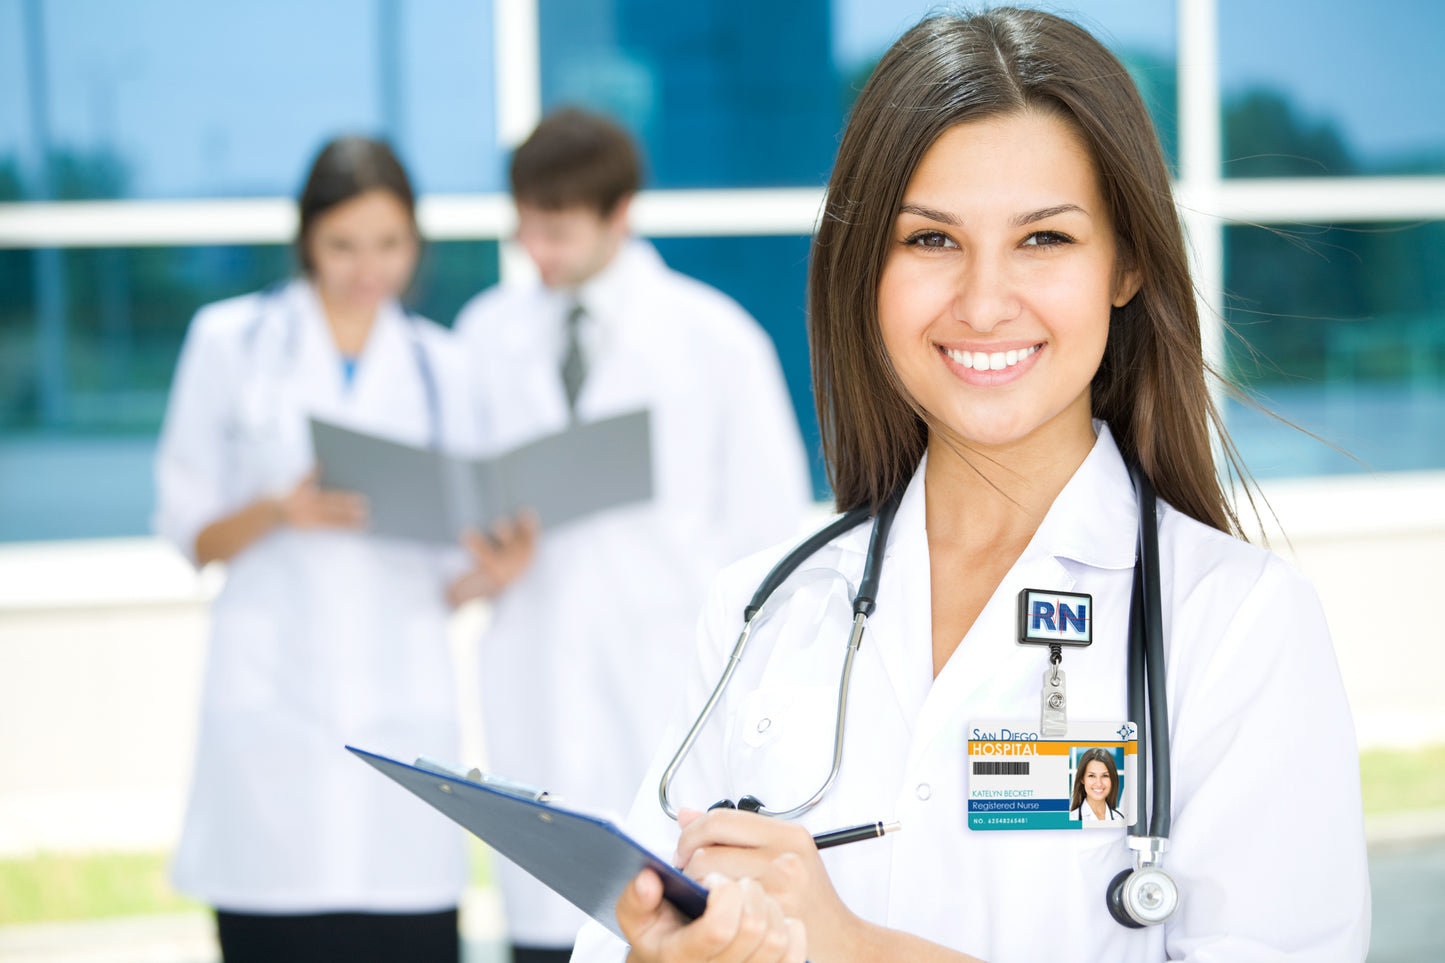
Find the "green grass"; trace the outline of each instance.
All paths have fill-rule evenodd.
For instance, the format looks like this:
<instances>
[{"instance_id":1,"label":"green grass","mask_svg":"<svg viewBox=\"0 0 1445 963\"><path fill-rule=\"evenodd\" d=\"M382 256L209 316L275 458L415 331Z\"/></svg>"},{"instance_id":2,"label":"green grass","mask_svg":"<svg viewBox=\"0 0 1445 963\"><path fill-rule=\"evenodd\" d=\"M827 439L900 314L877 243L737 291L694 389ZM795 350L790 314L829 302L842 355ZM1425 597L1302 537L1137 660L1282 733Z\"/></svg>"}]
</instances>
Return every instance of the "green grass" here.
<instances>
[{"instance_id":1,"label":"green grass","mask_svg":"<svg viewBox=\"0 0 1445 963\"><path fill-rule=\"evenodd\" d=\"M97 853L75 854L44 853L27 859L0 859L0 925L155 914L203 909L203 905L174 892L168 877L169 854L163 853ZM490 851L469 835L468 857L471 865L470 886L485 888L492 886Z\"/></svg>"},{"instance_id":2,"label":"green grass","mask_svg":"<svg viewBox=\"0 0 1445 963\"><path fill-rule=\"evenodd\" d=\"M1373 750L1361 754L1361 774L1364 811L1368 815L1404 811L1445 808L1445 745L1413 750Z\"/></svg>"},{"instance_id":3,"label":"green grass","mask_svg":"<svg viewBox=\"0 0 1445 963\"><path fill-rule=\"evenodd\" d=\"M43 854L31 858L0 860L0 925L44 921L74 920L183 911L198 908L198 904L177 895L167 879L167 853Z\"/></svg>"},{"instance_id":4,"label":"green grass","mask_svg":"<svg viewBox=\"0 0 1445 963\"><path fill-rule=\"evenodd\" d=\"M177 912L200 909L200 905L173 892L167 879L167 853L102 853L98 854L42 854L33 858L0 860L0 925ZM1416 810L1445 808L1445 744L1417 750L1375 750L1360 754L1364 810L1367 815ZM472 886L487 888L493 885L491 854L480 842L468 836Z\"/></svg>"}]
</instances>

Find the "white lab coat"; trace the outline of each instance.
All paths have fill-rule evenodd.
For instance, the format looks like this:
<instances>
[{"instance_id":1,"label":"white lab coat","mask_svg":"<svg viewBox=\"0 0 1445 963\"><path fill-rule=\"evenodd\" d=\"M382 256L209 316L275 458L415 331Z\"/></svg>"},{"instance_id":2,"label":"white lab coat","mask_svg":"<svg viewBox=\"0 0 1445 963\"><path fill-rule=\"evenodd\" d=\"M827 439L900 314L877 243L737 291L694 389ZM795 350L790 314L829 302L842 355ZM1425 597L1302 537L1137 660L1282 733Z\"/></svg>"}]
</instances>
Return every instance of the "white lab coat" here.
<instances>
[{"instance_id":1,"label":"white lab coat","mask_svg":"<svg viewBox=\"0 0 1445 963\"><path fill-rule=\"evenodd\" d=\"M213 605L193 790L172 874L179 889L224 909L243 912L431 912L457 905L465 876L461 837L454 826L343 750L346 743L407 758L424 753L444 758L457 752L455 688L444 631L449 612L444 596L447 575L461 569L460 553L344 531L277 529L230 560L224 587ZM231 299L202 308L188 330L172 390L158 451L156 529L192 558L199 530L260 497L289 491L312 466L308 413L415 445L429 443L432 419L414 339L420 339L436 389L443 438L470 440L476 431L459 356L446 331L388 304L379 315L347 389L340 358L311 285L298 280L277 291Z\"/></svg>"},{"instance_id":2,"label":"white lab coat","mask_svg":"<svg viewBox=\"0 0 1445 963\"><path fill-rule=\"evenodd\" d=\"M1105 886L1132 863L1120 830L984 832L966 828L966 731L972 720L1037 720L1047 650L1016 644L1016 598L1023 587L1092 593L1096 622L1092 647L1065 651L1070 720L1124 720L1127 628L1138 513L1126 469L1106 427L1100 438L936 680L932 675L929 559L924 521L923 468L913 477L891 532L875 611L855 665L843 764L838 782L803 822L813 833L880 819L901 821L898 833L822 853L843 902L864 918L997 963L1050 960L1149 961L1362 961L1367 950L1370 911L1355 736L1318 598L1301 575L1275 556L1202 525L1160 502L1160 542L1173 777L1173 832L1165 866L1181 889L1181 910L1163 926L1130 931L1105 911ZM773 808L792 807L813 792L827 774L834 721L834 688L848 634L848 604L825 598L820 582L755 631L735 680L672 790L674 804L698 808L751 792ZM741 623L741 608L779 552L747 560L724 573L703 617L699 665L689 688L693 711L717 679ZM692 715L669 733L637 797L629 824L657 853L672 853L678 831L656 804L657 779ZM818 551L813 564L842 571L857 584L871 527L863 524ZM594 924L583 930L574 961L621 960L620 942Z\"/></svg>"},{"instance_id":3,"label":"white lab coat","mask_svg":"<svg viewBox=\"0 0 1445 963\"><path fill-rule=\"evenodd\" d=\"M1121 822L1125 820L1124 814L1114 807L1106 808L1105 816L1101 819L1096 815L1090 806L1085 803L1070 812L1071 819L1087 823Z\"/></svg>"},{"instance_id":4,"label":"white lab coat","mask_svg":"<svg viewBox=\"0 0 1445 963\"><path fill-rule=\"evenodd\" d=\"M645 407L652 411L654 498L650 504L619 509L543 534L533 566L499 598L482 644L482 698L491 770L542 787L588 809L625 813L677 692L696 634L696 616L720 567L799 531L810 496L804 451L774 348L766 333L734 302L712 288L668 269L651 245L635 239L577 293L588 313L581 329L590 367L578 401L578 417L585 422ZM569 418L560 376L569 295L536 285L514 285L489 290L466 305L455 328L469 342L487 435L493 444L506 448L564 428ZM569 946L584 917L526 874L505 863L498 870L512 941L529 946Z\"/></svg>"}]
</instances>

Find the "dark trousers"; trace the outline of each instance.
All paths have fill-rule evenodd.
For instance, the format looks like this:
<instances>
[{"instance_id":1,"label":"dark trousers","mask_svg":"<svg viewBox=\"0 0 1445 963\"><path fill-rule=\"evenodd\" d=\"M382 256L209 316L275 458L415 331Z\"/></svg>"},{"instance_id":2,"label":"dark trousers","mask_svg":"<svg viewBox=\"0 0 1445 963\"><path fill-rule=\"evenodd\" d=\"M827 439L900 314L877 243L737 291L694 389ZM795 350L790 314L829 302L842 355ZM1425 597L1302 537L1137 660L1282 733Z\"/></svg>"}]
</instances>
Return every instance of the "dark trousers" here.
<instances>
[{"instance_id":1,"label":"dark trousers","mask_svg":"<svg viewBox=\"0 0 1445 963\"><path fill-rule=\"evenodd\" d=\"M399 914L349 912L314 914L259 914L237 913L217 909L216 918L223 963L327 963L392 963L396 961L423 963L460 963L458 912L454 909L437 913Z\"/></svg>"},{"instance_id":2,"label":"dark trousers","mask_svg":"<svg viewBox=\"0 0 1445 963\"><path fill-rule=\"evenodd\" d=\"M572 953L572 947L556 948L525 947L513 944L511 948L513 963L568 963Z\"/></svg>"}]
</instances>

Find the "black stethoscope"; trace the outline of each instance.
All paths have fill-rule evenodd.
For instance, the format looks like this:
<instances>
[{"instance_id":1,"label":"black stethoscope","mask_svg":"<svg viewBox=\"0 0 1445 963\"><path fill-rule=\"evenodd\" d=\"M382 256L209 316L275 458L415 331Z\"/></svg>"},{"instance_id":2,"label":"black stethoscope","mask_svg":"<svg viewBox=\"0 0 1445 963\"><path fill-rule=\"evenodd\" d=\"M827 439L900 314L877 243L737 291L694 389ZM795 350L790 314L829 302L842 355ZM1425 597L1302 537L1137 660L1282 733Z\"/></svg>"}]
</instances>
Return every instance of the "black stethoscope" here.
<instances>
[{"instance_id":1,"label":"black stethoscope","mask_svg":"<svg viewBox=\"0 0 1445 963\"><path fill-rule=\"evenodd\" d=\"M1170 828L1170 768L1160 585L1156 495L1144 472L1130 461L1128 468L1140 508L1127 651L1127 697L1129 717L1137 725L1139 747L1135 785L1137 819L1129 829L1128 845L1135 855L1135 868L1118 873L1107 887L1106 902L1111 916L1125 927L1136 928L1162 923L1175 913L1179 902L1178 887L1161 866ZM711 808L736 808L785 819L797 817L813 808L835 782L841 767L852 666L869 617L873 614L888 534L905 490L902 486L887 499L874 517L862 579L852 602L853 622L839 683L831 768L822 785L807 800L787 810L770 810L755 795L718 803ZM820 548L868 518L868 508L858 508L844 514L797 546L767 574L744 611L744 626L716 686L661 777L658 790L661 807L674 820L678 813L669 800L670 783L715 709L739 665L755 619L775 590ZM1154 769L1152 807L1146 810L1147 766ZM1144 746L1152 756L1146 764Z\"/></svg>"},{"instance_id":2,"label":"black stethoscope","mask_svg":"<svg viewBox=\"0 0 1445 963\"><path fill-rule=\"evenodd\" d=\"M248 352L255 353L261 330L267 318L276 312L283 311L283 330L280 364L294 365L298 353L300 334L300 321L293 306L283 306L284 298L291 282L279 281L265 287L259 294L256 313L243 332L242 343ZM428 446L433 449L441 448L443 434L443 419L438 386L430 358L423 344L420 329L421 321L413 312L401 306L406 321L410 344L423 391L428 420Z\"/></svg>"}]
</instances>

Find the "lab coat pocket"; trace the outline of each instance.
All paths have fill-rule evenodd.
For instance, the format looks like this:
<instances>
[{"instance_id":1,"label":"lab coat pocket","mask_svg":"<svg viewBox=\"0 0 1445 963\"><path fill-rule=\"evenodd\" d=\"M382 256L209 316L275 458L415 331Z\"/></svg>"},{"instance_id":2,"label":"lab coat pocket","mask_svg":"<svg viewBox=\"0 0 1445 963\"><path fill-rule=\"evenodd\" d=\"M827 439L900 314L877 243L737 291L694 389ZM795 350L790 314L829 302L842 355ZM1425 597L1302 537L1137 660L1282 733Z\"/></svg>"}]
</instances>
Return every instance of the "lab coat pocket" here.
<instances>
[{"instance_id":1,"label":"lab coat pocket","mask_svg":"<svg viewBox=\"0 0 1445 963\"><path fill-rule=\"evenodd\" d=\"M788 686L757 689L749 693L737 715L734 730L734 778L740 792L758 795L771 809L789 808L805 800L825 781L831 764L837 689L833 686Z\"/></svg>"}]
</instances>

